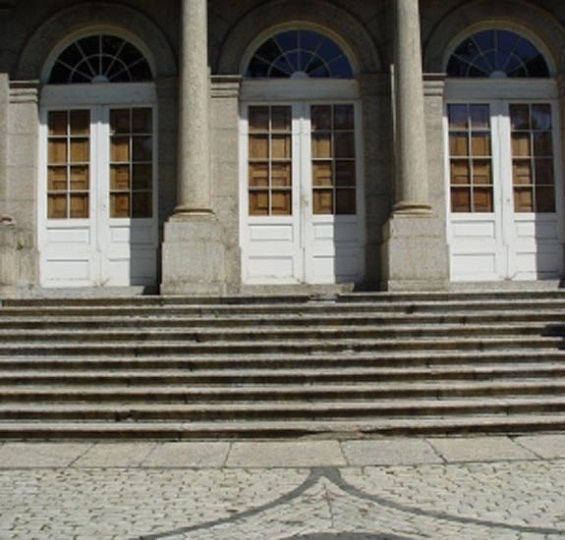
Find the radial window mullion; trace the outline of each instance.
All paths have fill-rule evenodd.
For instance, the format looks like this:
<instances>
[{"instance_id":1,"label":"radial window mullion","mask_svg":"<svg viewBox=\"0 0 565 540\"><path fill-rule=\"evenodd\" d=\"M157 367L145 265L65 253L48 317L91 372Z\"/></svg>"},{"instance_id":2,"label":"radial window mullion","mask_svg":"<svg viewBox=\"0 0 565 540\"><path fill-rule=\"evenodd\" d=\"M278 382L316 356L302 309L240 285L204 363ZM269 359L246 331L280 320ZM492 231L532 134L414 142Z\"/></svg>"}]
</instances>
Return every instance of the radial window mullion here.
<instances>
[{"instance_id":1,"label":"radial window mullion","mask_svg":"<svg viewBox=\"0 0 565 540\"><path fill-rule=\"evenodd\" d=\"M502 76L513 77L541 77L548 78L550 75L547 63L541 54L531 42L522 36L510 31L495 28L481 31L470 36L461 43L452 54L448 62L447 71L449 77L498 77ZM519 52L520 44L525 44L533 53L528 54ZM512 43L512 47L504 48L502 42ZM514 59L518 59L518 67L513 67ZM535 57L537 61L530 66L530 61Z\"/></svg>"},{"instance_id":2,"label":"radial window mullion","mask_svg":"<svg viewBox=\"0 0 565 540\"><path fill-rule=\"evenodd\" d=\"M144 82L152 80L151 68L142 53L133 45L120 37L107 34L98 34L80 38L65 49L59 56L55 62L49 78L49 84L64 84L98 82ZM96 51L93 50L92 38L97 40ZM121 67L117 73L112 71L117 63ZM110 56L111 60L105 68L105 62ZM111 45L109 51L106 47L109 42Z\"/></svg>"},{"instance_id":3,"label":"radial window mullion","mask_svg":"<svg viewBox=\"0 0 565 540\"><path fill-rule=\"evenodd\" d=\"M302 77L309 77L342 78L349 79L353 78L353 71L349 61L340 47L329 38L311 30L297 29L282 32L266 40L255 52L249 63L246 77L251 78L290 78L296 75ZM276 55L271 54L277 49L281 52ZM281 59L284 59L285 66L281 66Z\"/></svg>"}]
</instances>

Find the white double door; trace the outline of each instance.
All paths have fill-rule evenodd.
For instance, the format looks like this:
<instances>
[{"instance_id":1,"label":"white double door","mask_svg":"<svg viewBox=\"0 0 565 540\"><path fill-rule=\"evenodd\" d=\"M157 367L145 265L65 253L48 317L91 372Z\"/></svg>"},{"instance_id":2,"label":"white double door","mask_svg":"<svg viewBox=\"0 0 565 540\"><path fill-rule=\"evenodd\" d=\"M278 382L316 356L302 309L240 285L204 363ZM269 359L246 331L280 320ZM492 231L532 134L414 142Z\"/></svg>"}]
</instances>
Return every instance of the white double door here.
<instances>
[{"instance_id":1,"label":"white double door","mask_svg":"<svg viewBox=\"0 0 565 540\"><path fill-rule=\"evenodd\" d=\"M559 279L563 272L563 226L561 170L559 161L558 118L555 102L543 99L534 101L524 99L508 100L498 99L451 103L447 105L448 162L450 203L448 225L451 277L452 281L487 281Z\"/></svg>"},{"instance_id":2,"label":"white double door","mask_svg":"<svg viewBox=\"0 0 565 540\"><path fill-rule=\"evenodd\" d=\"M241 239L243 282L249 284L294 284L299 283L326 284L359 282L362 278L364 249L362 215L363 204L359 182L360 175L358 129L358 107L353 103L300 103L250 104L243 105L240 135L241 161Z\"/></svg>"},{"instance_id":3,"label":"white double door","mask_svg":"<svg viewBox=\"0 0 565 540\"><path fill-rule=\"evenodd\" d=\"M124 103L109 104L96 102L105 100L104 92L89 86L82 95L73 88L60 105L66 88L49 87L44 91L41 115L40 134L39 216L40 280L43 287L85 287L155 285L157 270L157 246L155 144L155 111L147 97L151 92L144 87ZM113 86L112 93L121 93Z\"/></svg>"}]
</instances>

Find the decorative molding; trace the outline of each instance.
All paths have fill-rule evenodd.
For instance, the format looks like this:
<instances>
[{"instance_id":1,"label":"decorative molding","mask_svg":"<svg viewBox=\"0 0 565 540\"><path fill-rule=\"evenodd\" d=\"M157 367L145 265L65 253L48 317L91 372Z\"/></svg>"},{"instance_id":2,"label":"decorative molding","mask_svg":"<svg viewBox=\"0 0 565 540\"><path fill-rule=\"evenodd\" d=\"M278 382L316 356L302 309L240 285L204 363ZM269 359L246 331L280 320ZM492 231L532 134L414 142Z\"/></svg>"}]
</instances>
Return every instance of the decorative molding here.
<instances>
[{"instance_id":1,"label":"decorative molding","mask_svg":"<svg viewBox=\"0 0 565 540\"><path fill-rule=\"evenodd\" d=\"M424 96L429 97L443 97L445 92L446 73L425 73L423 76L423 86Z\"/></svg>"},{"instance_id":2,"label":"decorative molding","mask_svg":"<svg viewBox=\"0 0 565 540\"><path fill-rule=\"evenodd\" d=\"M240 91L243 78L239 75L214 75L211 79L211 98L238 98Z\"/></svg>"},{"instance_id":3,"label":"decorative molding","mask_svg":"<svg viewBox=\"0 0 565 540\"><path fill-rule=\"evenodd\" d=\"M27 81L9 81L10 95L10 103L38 103L40 84L39 80L31 80Z\"/></svg>"}]
</instances>

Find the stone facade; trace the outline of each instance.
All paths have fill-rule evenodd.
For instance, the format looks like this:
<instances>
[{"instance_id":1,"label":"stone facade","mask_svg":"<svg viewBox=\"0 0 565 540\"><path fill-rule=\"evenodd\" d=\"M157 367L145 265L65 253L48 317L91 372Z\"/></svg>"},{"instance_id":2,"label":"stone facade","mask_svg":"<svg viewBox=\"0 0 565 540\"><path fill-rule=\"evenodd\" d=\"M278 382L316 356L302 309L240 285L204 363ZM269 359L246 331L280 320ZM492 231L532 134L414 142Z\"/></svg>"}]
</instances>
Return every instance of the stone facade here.
<instances>
[{"instance_id":1,"label":"stone facade","mask_svg":"<svg viewBox=\"0 0 565 540\"><path fill-rule=\"evenodd\" d=\"M158 242L154 276L142 285L165 294L224 295L255 291L311 290L317 286L371 290L445 290L453 280L450 255L449 154L446 126L446 64L458 45L470 35L483 29L505 29L525 37L537 47L549 66L548 84L556 84L557 98L550 97L558 116L565 114L562 91L565 68L565 6L557 0L448 1L422 0L347 0L241 0L172 0L165 2L154 0L89 1L73 0L14 0L0 2L0 289L3 295L19 295L46 287L42 274L42 253L47 225L41 210L46 190L43 172L47 162L41 151L46 106L43 101L51 69L66 45L84 36L102 34L117 35L136 46L150 63L155 94L155 164L157 172L154 213ZM249 281L242 274L242 231L246 224L243 207L246 157L242 149L242 123L246 68L258 47L277 32L295 28L312 30L328 37L342 49L353 69L354 98L360 114L356 127L359 210L362 214L361 269L353 283L309 280ZM555 201L557 266L548 275L554 282L563 277L563 191L561 177L565 152L555 146ZM323 102L303 83L304 94L288 102ZM276 103L285 103L283 80ZM538 94L519 98L528 102ZM63 98L56 108L66 107ZM73 101L67 109L79 106Z\"/></svg>"}]
</instances>

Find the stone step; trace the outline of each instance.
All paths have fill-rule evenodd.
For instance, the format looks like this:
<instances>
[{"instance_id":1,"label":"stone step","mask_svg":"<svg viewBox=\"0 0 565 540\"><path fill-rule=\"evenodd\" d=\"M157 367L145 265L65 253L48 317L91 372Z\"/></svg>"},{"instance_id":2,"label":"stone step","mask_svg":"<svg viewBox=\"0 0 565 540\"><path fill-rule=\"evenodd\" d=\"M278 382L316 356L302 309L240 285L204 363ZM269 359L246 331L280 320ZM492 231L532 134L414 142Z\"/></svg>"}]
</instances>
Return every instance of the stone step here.
<instances>
[{"instance_id":1,"label":"stone step","mask_svg":"<svg viewBox=\"0 0 565 540\"><path fill-rule=\"evenodd\" d=\"M544 296L534 295L530 297L510 296L494 298L477 295L470 297L455 297L444 300L432 300L417 295L403 300L377 295L373 298L352 299L352 297L341 297L334 301L316 301L307 297L302 299L274 298L257 299L253 302L246 302L244 297L206 303L204 299L195 299L193 303L188 299L159 297L159 300L150 302L146 299L114 299L110 298L78 302L72 300L40 301L7 300L1 301L0 318L6 318L40 315L46 317L77 317L104 316L141 317L154 315L196 317L200 316L217 317L229 317L267 315L317 315L327 313L353 314L357 313L394 314L456 313L491 311L565 310L565 292L554 293Z\"/></svg>"},{"instance_id":2,"label":"stone step","mask_svg":"<svg viewBox=\"0 0 565 540\"><path fill-rule=\"evenodd\" d=\"M281 304L326 303L393 303L414 302L485 301L532 300L565 298L565 290L555 287L548 288L530 287L525 282L519 289L507 290L483 286L481 290L473 290L418 292L346 292L311 294L283 294L192 297L188 296L132 295L120 296L112 295L110 289L107 295L87 296L80 296L71 290L65 295L22 298L9 298L2 301L3 307L22 306L83 306L104 305L127 306L133 305L150 306L203 305L245 305L254 306L260 304L276 305Z\"/></svg>"},{"instance_id":3,"label":"stone step","mask_svg":"<svg viewBox=\"0 0 565 540\"><path fill-rule=\"evenodd\" d=\"M266 369L270 372L283 369L301 369L305 367L315 367L319 369L340 369L386 367L402 369L417 367L432 367L445 366L460 367L485 366L489 364L508 364L514 366L520 363L530 363L541 366L544 362L565 363L565 349L549 348L522 348L518 349L512 348L488 351L482 350L432 350L414 351L406 349L396 350L373 350L357 352L347 351L289 351L283 353L279 350L261 351L253 353L236 354L228 351L216 351L216 354L139 356L103 355L92 356L54 355L51 349L44 355L35 355L18 356L17 350L10 356L0 356L0 370L24 370L47 369L57 372L68 370L80 371L94 369L101 370L176 369L194 372L205 370L215 371L224 370L234 370L245 373L249 370L258 369Z\"/></svg>"},{"instance_id":4,"label":"stone step","mask_svg":"<svg viewBox=\"0 0 565 540\"><path fill-rule=\"evenodd\" d=\"M54 343L47 340L34 343L24 339L0 346L0 356L53 355L93 356L97 355L112 356L155 356L219 354L241 355L278 352L280 354L324 354L344 352L355 353L373 351L472 351L519 350L525 348L535 348L553 351L564 345L563 336L523 336L518 332L516 336L485 337L481 335L476 337L440 336L433 338L359 339L334 339L268 340L227 341L223 340L201 342L196 335L193 341L148 341L136 340L129 342L112 341L104 338L88 343L81 343L79 339L65 343Z\"/></svg>"},{"instance_id":5,"label":"stone step","mask_svg":"<svg viewBox=\"0 0 565 540\"><path fill-rule=\"evenodd\" d=\"M91 329L87 330L51 328L44 330L32 330L22 329L0 330L0 343L7 344L22 342L26 343L47 341L61 343L78 341L82 343L95 342L139 342L143 341L158 342L235 342L255 340L262 341L299 340L354 340L406 338L443 338L485 336L536 336L565 338L565 325L541 323L525 323L519 324L461 324L437 324L394 326L345 326L297 325L291 328L283 327L270 328L256 327L251 331L247 328L224 328L220 330L204 326L189 330L165 327L151 328L131 328Z\"/></svg>"},{"instance_id":6,"label":"stone step","mask_svg":"<svg viewBox=\"0 0 565 540\"><path fill-rule=\"evenodd\" d=\"M364 294L288 297L190 298L167 297L25 300L0 303L0 438L192 438L345 434L394 434L549 431L565 427L565 335L565 293L558 291L506 293L489 291L484 293Z\"/></svg>"},{"instance_id":7,"label":"stone step","mask_svg":"<svg viewBox=\"0 0 565 540\"><path fill-rule=\"evenodd\" d=\"M91 312L76 314L71 313L67 310L59 314L48 314L36 311L28 314L9 314L0 309L0 329L5 330L21 329L26 330L53 330L54 328L83 330L88 329L151 329L168 327L172 329L217 328L269 328L274 327L293 328L305 325L327 327L343 326L347 327L364 326L368 327L452 324L459 326L469 324L483 325L496 324L558 324L565 318L565 305L561 308L533 308L506 305L504 309L452 310L411 311L390 313L382 310L363 310L345 311L339 308L322 312L302 312L233 314L213 313L195 314L173 313L162 311L147 313L125 313L113 311L106 313Z\"/></svg>"},{"instance_id":8,"label":"stone step","mask_svg":"<svg viewBox=\"0 0 565 540\"><path fill-rule=\"evenodd\" d=\"M173 403L199 403L204 406L216 402L229 402L235 404L244 401L275 402L285 400L367 400L411 398L429 398L440 399L463 396L475 397L486 396L524 396L528 395L559 396L565 392L565 377L546 380L476 381L388 382L348 384L287 384L283 385L199 386L194 387L167 385L140 385L131 386L108 385L98 387L84 386L1 386L0 391L4 403L10 402L15 403L38 402L51 403L56 402L133 403L146 402L152 404L162 402Z\"/></svg>"},{"instance_id":9,"label":"stone step","mask_svg":"<svg viewBox=\"0 0 565 540\"><path fill-rule=\"evenodd\" d=\"M565 335L565 325L554 322L565 319L565 310L562 314L544 312L496 314L408 315L375 316L301 317L279 316L230 319L187 318L133 317L82 317L77 319L29 318L24 317L5 320L0 319L0 338L3 343L10 339L15 340L19 337L29 335L37 339L54 335L98 335L104 332L112 334L127 333L131 336L161 333L190 333L228 335L253 332L254 334L304 332L315 330L329 332L362 332L368 334L437 334L452 332L471 334L488 329L492 333L515 333L519 327L530 333Z\"/></svg>"},{"instance_id":10,"label":"stone step","mask_svg":"<svg viewBox=\"0 0 565 540\"><path fill-rule=\"evenodd\" d=\"M197 369L179 369L164 367L132 370L123 366L116 362L115 369L108 371L103 370L89 371L82 366L82 371L42 370L43 366L35 364L25 371L7 370L0 370L0 385L133 385L169 385L274 384L304 384L336 382L377 382L429 380L473 380L565 378L565 354L562 363L538 363L516 364L514 359L509 359L510 364L478 366L468 365L417 367L370 367L364 368L343 366L338 369L322 367L316 368L311 364L306 367L287 368L237 369L232 364L231 368L215 370Z\"/></svg>"},{"instance_id":11,"label":"stone step","mask_svg":"<svg viewBox=\"0 0 565 540\"><path fill-rule=\"evenodd\" d=\"M212 402L203 407L192 404L94 404L47 404L36 406L27 404L16 407L6 404L0 405L0 421L44 420L49 421L146 422L180 421L271 420L283 419L298 420L354 418L411 417L441 416L445 418L449 416L500 415L504 417L517 414L565 413L565 398L549 397L540 398L536 396L529 398L446 399L442 400L428 399L402 399L368 402L347 401L343 402L327 401L306 402L282 401L271 403L261 402L220 404Z\"/></svg>"},{"instance_id":12,"label":"stone step","mask_svg":"<svg viewBox=\"0 0 565 540\"><path fill-rule=\"evenodd\" d=\"M278 325L287 326L307 324L334 325L365 325L369 326L397 324L433 324L444 323L459 324L501 322L536 322L552 321L565 315L565 301L562 307L549 304L542 308L538 306L517 306L507 305L494 309L482 304L476 308L466 305L459 309L445 309L423 312L408 310L400 310L396 312L383 312L375 306L370 307L345 310L341 307L333 309L299 310L277 311L273 313L259 313L254 310L250 312L238 313L199 310L194 312L170 311L163 309L154 309L140 313L137 308L127 309L115 309L105 313L93 312L89 314L62 308L60 313L54 314L41 309L34 309L23 312L0 308L0 328L51 329L54 322L64 328L71 326L78 329L91 328L121 328L187 327L274 326Z\"/></svg>"},{"instance_id":13,"label":"stone step","mask_svg":"<svg viewBox=\"0 0 565 540\"><path fill-rule=\"evenodd\" d=\"M299 421L284 419L276 421L258 421L252 420L221 422L141 422L137 423L119 422L22 422L0 423L0 439L7 440L155 440L253 439L315 437L343 438L385 436L448 436L470 434L519 434L541 432L549 433L565 431L565 414L561 413L523 414L505 417L472 415L458 418L429 417L419 418L416 423L413 418L395 418Z\"/></svg>"}]
</instances>

